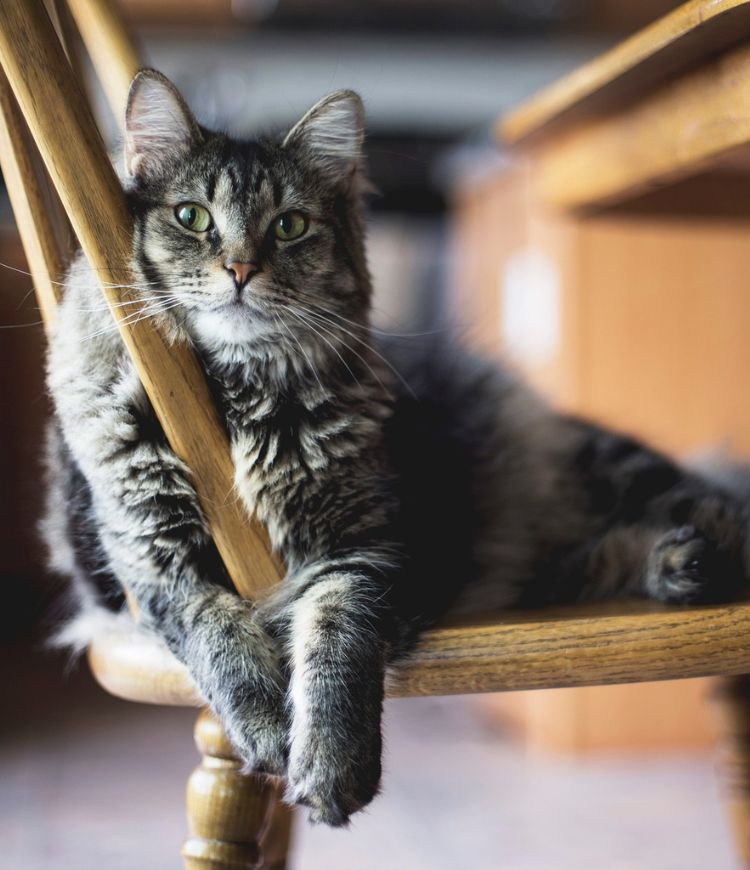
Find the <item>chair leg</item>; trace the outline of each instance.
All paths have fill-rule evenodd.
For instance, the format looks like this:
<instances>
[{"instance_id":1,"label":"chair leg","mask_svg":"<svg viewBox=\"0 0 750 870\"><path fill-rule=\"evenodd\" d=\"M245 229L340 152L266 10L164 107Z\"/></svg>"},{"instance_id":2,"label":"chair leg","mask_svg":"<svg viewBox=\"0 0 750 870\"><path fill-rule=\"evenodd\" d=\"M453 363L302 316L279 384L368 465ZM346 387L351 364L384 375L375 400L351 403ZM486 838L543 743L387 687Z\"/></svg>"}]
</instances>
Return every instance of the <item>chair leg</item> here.
<instances>
[{"instance_id":1,"label":"chair leg","mask_svg":"<svg viewBox=\"0 0 750 870\"><path fill-rule=\"evenodd\" d=\"M294 821L294 809L278 799L273 808L269 827L262 841L262 848L264 860L263 870L286 870L289 848L291 840Z\"/></svg>"},{"instance_id":2,"label":"chair leg","mask_svg":"<svg viewBox=\"0 0 750 870\"><path fill-rule=\"evenodd\" d=\"M277 787L268 777L242 774L241 766L219 723L209 712L205 711L199 715L195 730L195 737L202 759L188 781L187 804L190 835L182 850L186 870L254 870L263 866L260 843L269 825Z\"/></svg>"},{"instance_id":3,"label":"chair leg","mask_svg":"<svg viewBox=\"0 0 750 870\"><path fill-rule=\"evenodd\" d=\"M736 846L743 867L750 868L750 675L724 679L720 685L717 697L721 731L719 747L719 771Z\"/></svg>"}]
</instances>

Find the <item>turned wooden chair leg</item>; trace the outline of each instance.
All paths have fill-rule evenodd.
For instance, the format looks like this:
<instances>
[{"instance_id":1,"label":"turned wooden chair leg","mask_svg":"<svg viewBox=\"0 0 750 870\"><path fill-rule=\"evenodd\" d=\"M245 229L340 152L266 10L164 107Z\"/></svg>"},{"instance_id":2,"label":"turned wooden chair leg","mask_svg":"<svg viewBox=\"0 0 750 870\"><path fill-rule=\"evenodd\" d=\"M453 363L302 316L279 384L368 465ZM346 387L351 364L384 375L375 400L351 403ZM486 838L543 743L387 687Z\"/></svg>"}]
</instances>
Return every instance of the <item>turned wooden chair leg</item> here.
<instances>
[{"instance_id":1,"label":"turned wooden chair leg","mask_svg":"<svg viewBox=\"0 0 750 870\"><path fill-rule=\"evenodd\" d=\"M716 696L721 731L718 764L724 795L738 853L743 867L750 868L750 674L726 679L720 683Z\"/></svg>"},{"instance_id":2,"label":"turned wooden chair leg","mask_svg":"<svg viewBox=\"0 0 750 870\"><path fill-rule=\"evenodd\" d=\"M286 870L289 850L292 837L294 818L294 809L280 800L276 800L272 810L270 824L262 842L263 862L263 870Z\"/></svg>"},{"instance_id":3,"label":"turned wooden chair leg","mask_svg":"<svg viewBox=\"0 0 750 870\"><path fill-rule=\"evenodd\" d=\"M195 730L196 743L202 756L201 762L189 779L187 791L188 820L190 835L182 850L186 870L254 870L263 866L261 842L268 828L277 792L277 785L267 777L242 774L241 766L219 723L209 712L205 711L199 715Z\"/></svg>"}]
</instances>

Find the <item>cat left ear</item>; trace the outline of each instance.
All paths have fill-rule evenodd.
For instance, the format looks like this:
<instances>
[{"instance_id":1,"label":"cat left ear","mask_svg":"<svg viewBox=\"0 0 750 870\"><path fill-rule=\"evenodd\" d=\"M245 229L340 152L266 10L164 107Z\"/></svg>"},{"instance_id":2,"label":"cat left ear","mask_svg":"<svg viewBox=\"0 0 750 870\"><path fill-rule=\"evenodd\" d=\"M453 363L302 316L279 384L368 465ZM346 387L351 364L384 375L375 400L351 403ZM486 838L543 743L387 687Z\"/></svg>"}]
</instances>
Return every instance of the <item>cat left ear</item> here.
<instances>
[{"instance_id":1,"label":"cat left ear","mask_svg":"<svg viewBox=\"0 0 750 870\"><path fill-rule=\"evenodd\" d=\"M143 69L136 74L131 84L126 108L124 153L126 169L129 175L135 177L147 177L188 150L195 143L201 140L202 136L198 125L184 100L171 81L155 70Z\"/></svg>"},{"instance_id":2,"label":"cat left ear","mask_svg":"<svg viewBox=\"0 0 750 870\"><path fill-rule=\"evenodd\" d=\"M351 90L341 90L328 95L315 104L290 131L283 142L283 147L302 146L316 166L333 179L340 180L349 180L360 164L364 136L364 108L360 96Z\"/></svg>"}]
</instances>

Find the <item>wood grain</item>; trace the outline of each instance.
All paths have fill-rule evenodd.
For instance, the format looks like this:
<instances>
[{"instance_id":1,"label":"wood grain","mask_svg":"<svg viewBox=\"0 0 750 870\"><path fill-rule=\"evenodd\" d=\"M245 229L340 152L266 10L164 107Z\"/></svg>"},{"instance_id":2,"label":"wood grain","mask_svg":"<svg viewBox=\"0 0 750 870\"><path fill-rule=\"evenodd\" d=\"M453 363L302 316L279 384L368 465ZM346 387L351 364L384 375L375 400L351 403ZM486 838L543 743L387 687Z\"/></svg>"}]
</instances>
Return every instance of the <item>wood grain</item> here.
<instances>
[{"instance_id":1,"label":"wood grain","mask_svg":"<svg viewBox=\"0 0 750 870\"><path fill-rule=\"evenodd\" d=\"M426 632L413 656L389 674L387 689L390 697L439 695L624 683L750 672L750 603L690 608L666 608L646 602L623 603L531 613L510 612L470 623L442 627ZM94 676L109 693L133 701L191 706L201 701L185 669L147 634L126 632L102 634L90 646L89 659Z\"/></svg>"},{"instance_id":2,"label":"wood grain","mask_svg":"<svg viewBox=\"0 0 750 870\"><path fill-rule=\"evenodd\" d=\"M724 799L732 828L738 856L743 867L750 867L750 677L744 676L722 681L715 698L720 730L720 740L717 766Z\"/></svg>"},{"instance_id":3,"label":"wood grain","mask_svg":"<svg viewBox=\"0 0 750 870\"><path fill-rule=\"evenodd\" d=\"M279 581L281 569L271 554L267 534L260 524L247 518L233 490L233 468L227 439L202 372L189 347L172 345L147 319L132 323L125 319L139 310L139 304L127 286L131 279L129 268L132 230L121 187L108 160L102 140L41 3L28 3L23 0L4 0L0 6L0 60L16 98L86 256L101 278L103 292L170 445L191 469L198 494L218 548L234 584L244 597L256 597Z\"/></svg>"},{"instance_id":4,"label":"wood grain","mask_svg":"<svg viewBox=\"0 0 750 870\"><path fill-rule=\"evenodd\" d=\"M85 93L89 96L86 86L86 65L81 38L68 4L65 0L45 0L45 5L62 46L69 61L74 79Z\"/></svg>"},{"instance_id":5,"label":"wood grain","mask_svg":"<svg viewBox=\"0 0 750 870\"><path fill-rule=\"evenodd\" d=\"M123 125L126 102L131 81L141 65L137 52L129 35L118 4L109 0L67 0L67 4L92 62L98 79L101 84L110 107L119 125Z\"/></svg>"},{"instance_id":6,"label":"wood grain","mask_svg":"<svg viewBox=\"0 0 750 870\"><path fill-rule=\"evenodd\" d=\"M262 858L260 845L261 839L268 826L276 796L277 784L268 777L242 774L242 762L237 758L220 725L210 713L204 711L199 717L195 729L195 738L202 760L188 781L187 801L190 836L183 846L182 853L187 870L253 870L261 865Z\"/></svg>"},{"instance_id":7,"label":"wood grain","mask_svg":"<svg viewBox=\"0 0 750 870\"><path fill-rule=\"evenodd\" d=\"M750 144L750 114L746 108L750 99L750 44L745 44L649 93L627 108L565 129L551 137L531 152L537 194L545 205L569 210L624 202L652 188L705 170L713 164L732 156Z\"/></svg>"},{"instance_id":8,"label":"wood grain","mask_svg":"<svg viewBox=\"0 0 750 870\"><path fill-rule=\"evenodd\" d=\"M602 55L555 82L501 119L498 126L499 135L510 144L539 139L603 110L609 111L654 89L670 78L700 64L714 55L750 37L750 0L694 0L684 4Z\"/></svg>"},{"instance_id":9,"label":"wood grain","mask_svg":"<svg viewBox=\"0 0 750 870\"><path fill-rule=\"evenodd\" d=\"M64 277L72 248L72 233L60 201L51 185L31 135L16 102L5 75L0 68L0 166L32 277L42 318L47 330L51 328L56 307L61 297L60 282Z\"/></svg>"}]
</instances>

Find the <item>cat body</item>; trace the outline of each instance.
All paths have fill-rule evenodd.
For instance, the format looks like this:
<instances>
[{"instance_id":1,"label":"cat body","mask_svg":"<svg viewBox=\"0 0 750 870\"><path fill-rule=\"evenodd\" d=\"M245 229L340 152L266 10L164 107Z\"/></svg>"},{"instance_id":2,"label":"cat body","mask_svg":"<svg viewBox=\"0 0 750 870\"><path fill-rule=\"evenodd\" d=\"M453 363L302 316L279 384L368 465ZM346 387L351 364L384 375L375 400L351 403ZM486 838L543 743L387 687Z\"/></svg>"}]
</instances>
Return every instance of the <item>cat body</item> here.
<instances>
[{"instance_id":1,"label":"cat body","mask_svg":"<svg viewBox=\"0 0 750 870\"><path fill-rule=\"evenodd\" d=\"M744 504L728 490L682 468L634 441L553 411L507 371L471 356L451 342L386 340L376 345L369 324L371 290L364 253L361 101L352 92L337 92L318 103L280 143L241 142L201 129L172 85L156 72L143 71L134 80L128 105L126 146L127 194L135 225L133 283L151 315L175 342L189 341L201 359L230 438L238 499L264 524L288 571L279 589L253 605L233 593L210 538L188 471L168 447L86 262L79 256L68 277L49 353L48 382L57 416L50 442L50 495L45 530L55 565L74 580L79 614L122 607L125 587L139 604L142 621L184 662L250 769L286 777L288 799L308 805L313 819L339 825L372 799L380 781L381 715L385 667L412 647L421 631L451 607L463 611L637 594L680 603L735 596L745 581L746 515Z\"/></svg>"}]
</instances>

